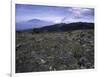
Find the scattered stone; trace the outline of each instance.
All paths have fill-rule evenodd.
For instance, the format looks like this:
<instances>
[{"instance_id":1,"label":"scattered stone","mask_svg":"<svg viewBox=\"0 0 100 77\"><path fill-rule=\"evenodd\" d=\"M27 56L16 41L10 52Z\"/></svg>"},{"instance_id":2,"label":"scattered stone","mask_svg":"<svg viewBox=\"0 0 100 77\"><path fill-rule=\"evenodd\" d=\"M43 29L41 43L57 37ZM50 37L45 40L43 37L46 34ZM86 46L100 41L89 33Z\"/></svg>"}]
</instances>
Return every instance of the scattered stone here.
<instances>
[{"instance_id":1,"label":"scattered stone","mask_svg":"<svg viewBox=\"0 0 100 77\"><path fill-rule=\"evenodd\" d=\"M79 63L77 63L81 66L85 66L85 65L88 61L86 57L82 57L79 59Z\"/></svg>"},{"instance_id":2,"label":"scattered stone","mask_svg":"<svg viewBox=\"0 0 100 77\"><path fill-rule=\"evenodd\" d=\"M86 68L91 68L92 66L92 64L88 62L88 63L85 64Z\"/></svg>"},{"instance_id":3,"label":"scattered stone","mask_svg":"<svg viewBox=\"0 0 100 77\"><path fill-rule=\"evenodd\" d=\"M40 59L42 64L46 63L47 62L43 59Z\"/></svg>"},{"instance_id":4,"label":"scattered stone","mask_svg":"<svg viewBox=\"0 0 100 77\"><path fill-rule=\"evenodd\" d=\"M49 70L52 70L52 66L51 67L50 65Z\"/></svg>"}]
</instances>

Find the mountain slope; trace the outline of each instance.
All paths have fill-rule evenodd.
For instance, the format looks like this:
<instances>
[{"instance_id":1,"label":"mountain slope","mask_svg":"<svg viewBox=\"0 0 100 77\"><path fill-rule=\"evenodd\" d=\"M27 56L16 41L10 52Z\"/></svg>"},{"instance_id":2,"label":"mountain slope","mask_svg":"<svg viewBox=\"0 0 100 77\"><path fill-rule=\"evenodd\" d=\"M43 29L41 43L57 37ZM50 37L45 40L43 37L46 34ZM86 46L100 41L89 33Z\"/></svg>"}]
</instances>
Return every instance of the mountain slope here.
<instances>
[{"instance_id":1,"label":"mountain slope","mask_svg":"<svg viewBox=\"0 0 100 77\"><path fill-rule=\"evenodd\" d=\"M37 31L35 30L42 32L55 32L53 31L60 32L73 30L86 29L93 29L94 27L94 23L90 23L80 22L76 22L78 23L73 23L67 24L63 23L57 24L52 25L40 28L36 28L32 30L35 31L33 30Z\"/></svg>"},{"instance_id":2,"label":"mountain slope","mask_svg":"<svg viewBox=\"0 0 100 77\"><path fill-rule=\"evenodd\" d=\"M90 29L86 30L77 30L61 32L40 32L39 34L35 33L34 34L30 32L25 32L17 33L16 31L16 73L33 72L47 71L64 70L87 69L93 69L94 67L94 31L93 29Z\"/></svg>"}]
</instances>

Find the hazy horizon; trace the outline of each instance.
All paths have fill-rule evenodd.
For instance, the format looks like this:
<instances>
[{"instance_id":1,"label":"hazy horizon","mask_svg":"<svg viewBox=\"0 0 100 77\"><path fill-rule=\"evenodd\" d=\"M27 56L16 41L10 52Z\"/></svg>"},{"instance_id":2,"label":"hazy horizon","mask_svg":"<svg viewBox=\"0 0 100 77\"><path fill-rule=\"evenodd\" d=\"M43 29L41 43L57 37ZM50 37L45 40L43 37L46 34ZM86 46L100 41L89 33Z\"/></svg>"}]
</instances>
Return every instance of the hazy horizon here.
<instances>
[{"instance_id":1,"label":"hazy horizon","mask_svg":"<svg viewBox=\"0 0 100 77\"><path fill-rule=\"evenodd\" d=\"M16 4L16 28L20 29L29 28L33 27L33 28L37 27L46 26L44 25L43 24L47 23L45 24L50 24L49 22L51 22L51 24L59 23L65 23L80 22L94 22L94 10L93 8L89 8L73 7L69 7L53 6L37 5L21 4ZM32 20L35 19L41 20L41 23L39 22L38 24L38 20L37 23L37 24L33 22L33 23L30 24L28 21ZM19 24L21 23L21 25L17 25ZM40 24L42 23L42 25L40 25ZM25 23L25 27L24 25Z\"/></svg>"}]
</instances>

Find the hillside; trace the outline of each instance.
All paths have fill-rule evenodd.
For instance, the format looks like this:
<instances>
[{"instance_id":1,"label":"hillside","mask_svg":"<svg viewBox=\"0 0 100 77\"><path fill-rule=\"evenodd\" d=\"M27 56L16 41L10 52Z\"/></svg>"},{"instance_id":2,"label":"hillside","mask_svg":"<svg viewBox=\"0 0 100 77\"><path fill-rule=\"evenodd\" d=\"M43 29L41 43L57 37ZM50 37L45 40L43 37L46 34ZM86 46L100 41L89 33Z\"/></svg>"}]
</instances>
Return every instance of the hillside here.
<instances>
[{"instance_id":1,"label":"hillside","mask_svg":"<svg viewBox=\"0 0 100 77\"><path fill-rule=\"evenodd\" d=\"M74 23L68 23L70 24L62 23L57 24L46 26L41 28L37 28L33 29L33 31L42 32L62 32L66 31L79 30L90 29L94 29L94 23L78 22Z\"/></svg>"},{"instance_id":2,"label":"hillside","mask_svg":"<svg viewBox=\"0 0 100 77\"><path fill-rule=\"evenodd\" d=\"M35 33L33 29L33 32L26 32L28 31L22 32L16 32L16 71L17 73L24 72L29 72L46 71L64 70L81 69L90 69L94 68L94 31L92 27L91 29L87 29L73 30L67 31L53 32L49 32L47 29L47 32L43 32ZM43 30L45 28L41 28L42 32Z\"/></svg>"}]
</instances>

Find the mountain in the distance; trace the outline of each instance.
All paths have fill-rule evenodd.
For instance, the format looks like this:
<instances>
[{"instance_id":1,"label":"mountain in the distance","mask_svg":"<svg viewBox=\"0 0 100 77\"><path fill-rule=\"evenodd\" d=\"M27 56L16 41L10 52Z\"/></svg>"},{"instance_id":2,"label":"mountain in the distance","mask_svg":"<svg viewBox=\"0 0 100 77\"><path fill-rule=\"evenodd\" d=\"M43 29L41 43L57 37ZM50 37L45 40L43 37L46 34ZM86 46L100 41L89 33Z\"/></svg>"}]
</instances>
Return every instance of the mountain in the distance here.
<instances>
[{"instance_id":1,"label":"mountain in the distance","mask_svg":"<svg viewBox=\"0 0 100 77\"><path fill-rule=\"evenodd\" d=\"M36 19L32 19L27 21L16 23L16 30L18 31L22 30L26 30L34 28L39 28L45 26L55 24L52 22L45 21L43 20Z\"/></svg>"},{"instance_id":2,"label":"mountain in the distance","mask_svg":"<svg viewBox=\"0 0 100 77\"><path fill-rule=\"evenodd\" d=\"M90 29L94 29L94 23L80 22L76 22L74 23L68 23L70 24L62 23L56 24L48 26L43 27L41 28L37 28L33 29L33 31L40 32L61 32L66 31L77 30Z\"/></svg>"}]
</instances>

